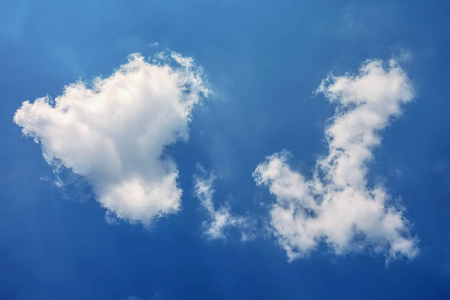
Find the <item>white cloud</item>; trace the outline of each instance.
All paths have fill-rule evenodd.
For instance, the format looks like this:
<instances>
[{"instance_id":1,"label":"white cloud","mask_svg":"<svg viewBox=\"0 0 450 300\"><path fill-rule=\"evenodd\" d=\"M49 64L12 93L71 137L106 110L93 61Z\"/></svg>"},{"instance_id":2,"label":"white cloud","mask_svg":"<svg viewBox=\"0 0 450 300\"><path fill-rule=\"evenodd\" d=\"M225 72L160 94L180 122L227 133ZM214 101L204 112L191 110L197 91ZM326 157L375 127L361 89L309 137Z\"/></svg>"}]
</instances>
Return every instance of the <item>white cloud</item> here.
<instances>
[{"instance_id":1,"label":"white cloud","mask_svg":"<svg viewBox=\"0 0 450 300\"><path fill-rule=\"evenodd\" d=\"M76 82L65 87L64 93L53 101L48 97L36 99L33 104L26 100L14 115L14 122L21 127L24 134L33 137L35 141L41 144L44 157L49 164L55 167L62 165L85 178L91 184L98 201L108 210L108 214L123 219L148 225L156 218L179 210L182 191L177 185L178 170L172 159L164 155L164 148L181 139L187 139L192 108L200 101L201 95L206 96L209 92L202 80L202 68L195 67L192 59L183 57L175 52L168 55L160 54L149 63L139 54L130 55L129 60L110 76L104 79L96 78L90 87L85 82Z\"/></svg>"},{"instance_id":2,"label":"white cloud","mask_svg":"<svg viewBox=\"0 0 450 300\"><path fill-rule=\"evenodd\" d=\"M253 229L254 224L250 219L245 217L232 215L230 207L228 203L226 203L216 210L213 201L214 189L212 188L215 178L214 174L207 175L207 173L202 167L198 166L199 171L203 175L194 175L194 180L195 184L194 191L196 196L200 201L201 204L208 214L209 218L209 221L202 222L205 229L204 233L208 238L213 239L225 238L225 231L230 228L235 228L240 232L242 241L250 240L254 238Z\"/></svg>"},{"instance_id":3,"label":"white cloud","mask_svg":"<svg viewBox=\"0 0 450 300\"><path fill-rule=\"evenodd\" d=\"M393 59L386 64L378 60L371 60L364 63L358 75L332 76L323 81L317 91L324 94L330 101L337 104L336 112L325 132L327 140L329 155L318 159L312 179L308 180L300 173L291 169L287 162L288 152L280 152L268 157L256 169L253 175L257 184L267 186L276 199L270 213L271 222L279 242L286 251L290 261L309 254L323 241L338 255L366 250L375 253L385 253L387 261L402 256L410 259L418 254L417 240L411 236L408 222L403 215L403 208L397 203L391 203L389 195L383 187L368 187L366 176L368 171L367 164L373 157L373 149L381 143L380 131L388 126L392 118L400 115L402 105L412 100L414 94L413 89L406 75Z\"/></svg>"}]
</instances>

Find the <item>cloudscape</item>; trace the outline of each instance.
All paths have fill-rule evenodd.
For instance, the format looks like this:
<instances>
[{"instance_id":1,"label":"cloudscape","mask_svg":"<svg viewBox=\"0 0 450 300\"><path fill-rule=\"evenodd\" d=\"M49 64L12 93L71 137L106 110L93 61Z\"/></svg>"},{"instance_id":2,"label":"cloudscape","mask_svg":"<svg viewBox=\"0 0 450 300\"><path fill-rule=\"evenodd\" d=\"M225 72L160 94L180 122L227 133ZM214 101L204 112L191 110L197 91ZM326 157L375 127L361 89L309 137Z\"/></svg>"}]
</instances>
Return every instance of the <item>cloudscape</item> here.
<instances>
[{"instance_id":1,"label":"cloudscape","mask_svg":"<svg viewBox=\"0 0 450 300\"><path fill-rule=\"evenodd\" d=\"M450 29L448 1L380 1L376 2L296 1L107 1L103 0L71 2L20 0L2 4L0 11L0 138L0 299L106 299L129 300L188 299L450 299L450 110L448 77Z\"/></svg>"}]
</instances>

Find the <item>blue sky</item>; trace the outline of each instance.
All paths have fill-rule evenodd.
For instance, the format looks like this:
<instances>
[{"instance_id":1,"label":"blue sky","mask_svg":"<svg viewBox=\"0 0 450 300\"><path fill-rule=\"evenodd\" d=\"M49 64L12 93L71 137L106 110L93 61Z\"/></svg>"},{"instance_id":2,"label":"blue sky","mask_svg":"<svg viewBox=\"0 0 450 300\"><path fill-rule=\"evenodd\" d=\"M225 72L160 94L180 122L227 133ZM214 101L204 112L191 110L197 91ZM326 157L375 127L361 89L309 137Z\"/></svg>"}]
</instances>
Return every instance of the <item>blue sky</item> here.
<instances>
[{"instance_id":1,"label":"blue sky","mask_svg":"<svg viewBox=\"0 0 450 300\"><path fill-rule=\"evenodd\" d=\"M448 83L450 32L448 1L221 1L73 1L0 1L0 179L0 299L8 299L370 299L448 299L450 295L450 158ZM38 144L22 133L22 129L37 138Z\"/></svg>"}]
</instances>

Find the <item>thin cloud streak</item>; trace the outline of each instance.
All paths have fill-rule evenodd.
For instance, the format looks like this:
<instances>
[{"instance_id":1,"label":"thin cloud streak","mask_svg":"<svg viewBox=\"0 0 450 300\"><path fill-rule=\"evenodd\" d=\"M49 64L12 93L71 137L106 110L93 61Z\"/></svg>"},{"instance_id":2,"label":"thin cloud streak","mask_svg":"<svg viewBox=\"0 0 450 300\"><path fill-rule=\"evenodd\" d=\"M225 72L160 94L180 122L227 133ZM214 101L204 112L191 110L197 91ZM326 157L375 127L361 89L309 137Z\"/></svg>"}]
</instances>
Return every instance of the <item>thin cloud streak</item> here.
<instances>
[{"instance_id":1,"label":"thin cloud streak","mask_svg":"<svg viewBox=\"0 0 450 300\"><path fill-rule=\"evenodd\" d=\"M198 165L199 174L194 175L194 191L195 195L200 201L201 206L204 208L208 215L208 221L204 221L203 226L205 229L204 234L209 239L225 239L227 230L234 228L238 230L241 236L241 240L244 241L255 239L254 230L254 223L252 219L246 217L233 215L229 204L227 203L216 209L213 201L213 197L215 192L213 188L213 184L216 179L215 175L211 173L209 175L205 169Z\"/></svg>"}]
</instances>

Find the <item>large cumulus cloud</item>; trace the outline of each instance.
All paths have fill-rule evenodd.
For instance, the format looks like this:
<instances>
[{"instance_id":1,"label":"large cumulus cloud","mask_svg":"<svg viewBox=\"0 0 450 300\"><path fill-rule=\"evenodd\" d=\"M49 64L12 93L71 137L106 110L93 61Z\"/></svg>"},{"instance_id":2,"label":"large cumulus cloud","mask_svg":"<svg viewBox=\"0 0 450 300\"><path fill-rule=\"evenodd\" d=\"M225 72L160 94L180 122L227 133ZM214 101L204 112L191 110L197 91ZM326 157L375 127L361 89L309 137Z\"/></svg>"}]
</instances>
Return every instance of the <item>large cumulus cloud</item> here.
<instances>
[{"instance_id":1,"label":"large cumulus cloud","mask_svg":"<svg viewBox=\"0 0 450 300\"><path fill-rule=\"evenodd\" d=\"M385 188L380 186L368 187L366 176L368 171L367 163L373 158L373 149L381 143L380 131L388 126L391 120L401 114L403 105L411 101L414 94L412 86L407 76L394 60L383 62L379 60L369 60L362 65L359 74L353 75L335 76L331 75L321 83L318 92L324 94L329 100L337 105L336 113L325 132L328 145L328 155L318 159L312 179L308 179L290 167L288 161L289 153L281 152L270 156L257 167L253 175L257 184L267 186L276 199L270 213L271 223L280 243L287 253L289 260L305 256L317 248L320 243L324 242L337 254L367 250L376 253L385 253L388 260L403 256L411 259L418 254L417 240L411 236L409 223L400 204L392 202Z\"/></svg>"},{"instance_id":2,"label":"large cumulus cloud","mask_svg":"<svg viewBox=\"0 0 450 300\"><path fill-rule=\"evenodd\" d=\"M21 127L24 134L33 137L35 141L41 144L44 157L49 164L56 167L62 165L85 178L91 185L96 198L109 213L119 218L148 225L156 218L179 210L182 191L177 185L178 170L173 160L164 154L165 147L188 137L188 129L193 107L209 92L203 81L201 68L195 66L192 59L184 57L176 53L159 54L149 63L139 54L130 55L128 62L121 66L110 76L104 79L98 78L90 85L84 82L76 82L65 87L64 93L53 100L48 97L39 98L33 102L25 101L14 117L14 122Z\"/></svg>"}]
</instances>

